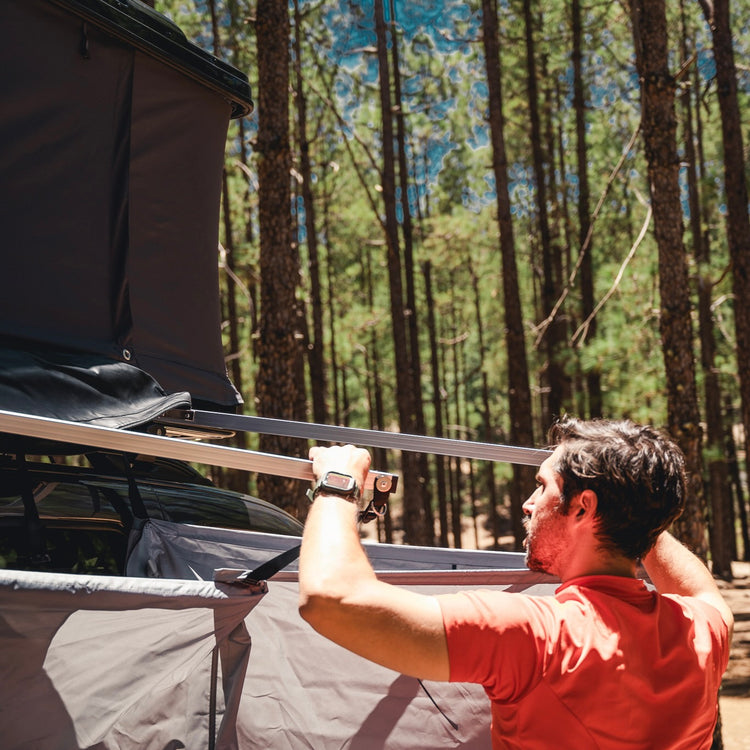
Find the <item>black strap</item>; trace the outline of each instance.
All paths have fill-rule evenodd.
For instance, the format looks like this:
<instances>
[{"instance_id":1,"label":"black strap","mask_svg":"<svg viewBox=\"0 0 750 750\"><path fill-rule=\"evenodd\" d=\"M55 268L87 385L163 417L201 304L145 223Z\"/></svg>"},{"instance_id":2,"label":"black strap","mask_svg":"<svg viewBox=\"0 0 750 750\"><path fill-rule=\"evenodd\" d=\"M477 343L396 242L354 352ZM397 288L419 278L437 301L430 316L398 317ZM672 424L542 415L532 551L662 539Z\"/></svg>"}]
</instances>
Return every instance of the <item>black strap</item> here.
<instances>
[{"instance_id":1,"label":"black strap","mask_svg":"<svg viewBox=\"0 0 750 750\"><path fill-rule=\"evenodd\" d=\"M252 571L246 571L237 578L237 582L248 583L257 583L267 580L289 564L298 558L301 549L301 545L297 545L288 549L276 556L266 561Z\"/></svg>"},{"instance_id":2,"label":"black strap","mask_svg":"<svg viewBox=\"0 0 750 750\"><path fill-rule=\"evenodd\" d=\"M17 464L21 481L21 490L24 509L24 522L26 533L28 560L33 566L48 564L50 560L47 550L44 535L44 529L41 523L31 482L31 477L28 470L25 453L20 450L16 456Z\"/></svg>"},{"instance_id":3,"label":"black strap","mask_svg":"<svg viewBox=\"0 0 750 750\"><path fill-rule=\"evenodd\" d=\"M128 485L128 494L133 514L136 518L143 519L148 519L148 513L140 493L135 477L130 457L127 453L123 453L122 456L124 465L124 469Z\"/></svg>"}]
</instances>

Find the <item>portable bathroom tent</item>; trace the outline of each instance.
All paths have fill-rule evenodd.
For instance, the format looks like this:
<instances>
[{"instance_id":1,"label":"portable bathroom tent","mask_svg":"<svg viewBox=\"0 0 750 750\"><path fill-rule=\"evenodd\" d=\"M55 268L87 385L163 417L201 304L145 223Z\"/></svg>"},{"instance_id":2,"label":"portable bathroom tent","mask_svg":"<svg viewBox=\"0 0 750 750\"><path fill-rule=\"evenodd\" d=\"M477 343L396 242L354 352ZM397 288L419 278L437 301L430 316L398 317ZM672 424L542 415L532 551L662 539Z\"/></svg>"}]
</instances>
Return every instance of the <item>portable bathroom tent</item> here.
<instances>
[{"instance_id":1,"label":"portable bathroom tent","mask_svg":"<svg viewBox=\"0 0 750 750\"><path fill-rule=\"evenodd\" d=\"M100 578L0 571L0 714L8 747L47 750L94 747L100 750L148 747L178 747L339 750L490 749L490 704L480 686L421 682L368 662L319 636L298 616L296 573L283 571L264 585L239 574L243 567L256 569L298 542L288 537L148 521L134 545L127 571L132 575L167 576L167 580ZM544 594L555 588L553 578L525 570L520 554L401 547L375 544L365 546L380 576L423 594L481 587ZM41 711L45 722L33 721Z\"/></svg>"},{"instance_id":2,"label":"portable bathroom tent","mask_svg":"<svg viewBox=\"0 0 750 750\"><path fill-rule=\"evenodd\" d=\"M174 394L216 410L233 410L242 400L227 377L221 344L217 243L224 147L230 118L248 113L252 106L247 76L188 42L178 27L137 0L0 0L0 23L4 40L0 50L0 226L3 232L0 296L0 407L61 418L90 419L100 408L92 392L98 390L111 398L112 426L138 422L141 371L146 373L143 396L148 401ZM28 393L37 381L26 377L31 372L51 372L51 382ZM29 383L13 389L12 372ZM77 395L61 405L58 394L71 391ZM82 416L75 411L78 401L88 405ZM126 418L117 420L117 400ZM147 417L160 409L149 404Z\"/></svg>"}]
</instances>

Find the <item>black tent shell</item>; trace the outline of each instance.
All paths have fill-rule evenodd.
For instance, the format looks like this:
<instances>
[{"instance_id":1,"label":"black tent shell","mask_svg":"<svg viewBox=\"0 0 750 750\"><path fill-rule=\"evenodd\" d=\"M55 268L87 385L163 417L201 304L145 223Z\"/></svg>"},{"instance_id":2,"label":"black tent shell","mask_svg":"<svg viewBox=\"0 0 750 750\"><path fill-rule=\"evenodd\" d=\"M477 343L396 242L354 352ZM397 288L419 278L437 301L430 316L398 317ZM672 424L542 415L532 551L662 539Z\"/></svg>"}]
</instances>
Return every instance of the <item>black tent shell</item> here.
<instances>
[{"instance_id":1,"label":"black tent shell","mask_svg":"<svg viewBox=\"0 0 750 750\"><path fill-rule=\"evenodd\" d=\"M0 211L2 270L0 274L0 349L43 355L48 363L59 355L67 364L77 352L105 373L113 362L122 381L122 368L133 367L135 380L147 373L149 401L159 389L168 397L186 393L188 403L221 411L233 411L243 401L227 376L222 348L217 245L224 148L229 120L250 111L252 104L246 76L188 42L174 24L136 0L0 0L0 25L5 35L0 50ZM139 411L130 392L122 405L127 415ZM0 395L0 408L16 410L11 388L9 398ZM56 407L54 414L76 420L77 413Z\"/></svg>"}]
</instances>

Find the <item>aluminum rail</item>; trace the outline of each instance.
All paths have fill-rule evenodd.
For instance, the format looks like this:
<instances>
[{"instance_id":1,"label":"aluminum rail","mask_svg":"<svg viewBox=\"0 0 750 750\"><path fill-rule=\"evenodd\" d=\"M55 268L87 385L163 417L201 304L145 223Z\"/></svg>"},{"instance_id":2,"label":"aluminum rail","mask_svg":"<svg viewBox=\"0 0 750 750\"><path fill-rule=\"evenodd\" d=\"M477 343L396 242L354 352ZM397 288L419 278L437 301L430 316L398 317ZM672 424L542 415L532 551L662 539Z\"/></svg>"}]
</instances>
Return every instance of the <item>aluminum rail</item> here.
<instances>
[{"instance_id":1,"label":"aluminum rail","mask_svg":"<svg viewBox=\"0 0 750 750\"><path fill-rule=\"evenodd\" d=\"M197 410L187 410L170 413L180 415L182 419L163 418L156 421L166 425L193 425L197 427L214 428L258 433L339 443L351 443L356 445L493 461L538 466L551 454L548 450L416 435L284 420Z\"/></svg>"},{"instance_id":2,"label":"aluminum rail","mask_svg":"<svg viewBox=\"0 0 750 750\"><path fill-rule=\"evenodd\" d=\"M0 433L4 433L137 454L143 454L310 481L314 479L312 464L309 460L251 451L233 447L128 431L0 410ZM377 488L382 491L389 491L391 487L395 488L398 476L383 472L370 471L365 482L365 489Z\"/></svg>"}]
</instances>

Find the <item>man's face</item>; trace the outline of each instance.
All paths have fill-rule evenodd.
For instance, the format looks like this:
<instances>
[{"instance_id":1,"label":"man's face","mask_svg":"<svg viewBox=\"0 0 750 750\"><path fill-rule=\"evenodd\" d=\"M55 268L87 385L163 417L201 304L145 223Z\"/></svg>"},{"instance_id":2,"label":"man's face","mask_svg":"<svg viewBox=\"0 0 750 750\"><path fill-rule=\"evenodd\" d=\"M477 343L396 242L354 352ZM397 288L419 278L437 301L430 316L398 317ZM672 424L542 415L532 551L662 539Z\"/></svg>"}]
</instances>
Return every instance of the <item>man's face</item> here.
<instances>
[{"instance_id":1,"label":"man's face","mask_svg":"<svg viewBox=\"0 0 750 750\"><path fill-rule=\"evenodd\" d=\"M554 574L558 574L562 562L570 551L570 542L567 517L560 508L562 479L554 469L561 449L559 446L553 454L542 463L537 474L537 488L524 504L523 509L526 516L524 523L527 534L524 544L526 551L526 562L529 569Z\"/></svg>"}]
</instances>

